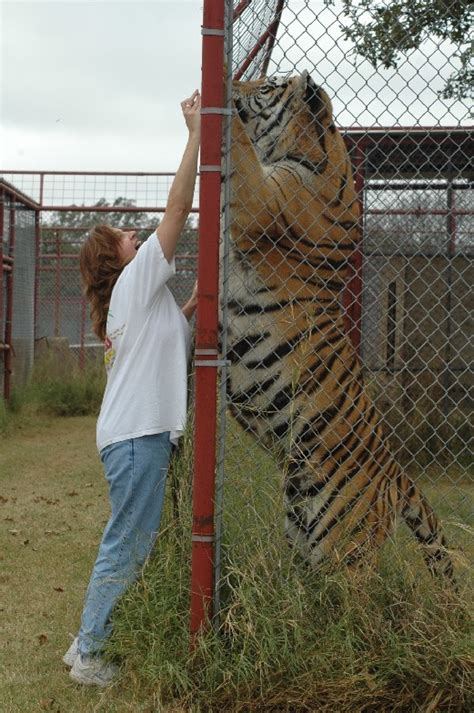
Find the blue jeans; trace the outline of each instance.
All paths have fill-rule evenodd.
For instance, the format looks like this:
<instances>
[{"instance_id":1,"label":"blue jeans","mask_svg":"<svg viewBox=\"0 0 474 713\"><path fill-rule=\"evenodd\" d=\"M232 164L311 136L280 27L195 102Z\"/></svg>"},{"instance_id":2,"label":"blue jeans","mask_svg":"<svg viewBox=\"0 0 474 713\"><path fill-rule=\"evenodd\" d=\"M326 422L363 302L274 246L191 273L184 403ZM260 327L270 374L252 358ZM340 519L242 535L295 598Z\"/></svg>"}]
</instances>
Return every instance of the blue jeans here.
<instances>
[{"instance_id":1,"label":"blue jeans","mask_svg":"<svg viewBox=\"0 0 474 713\"><path fill-rule=\"evenodd\" d=\"M105 447L100 454L109 488L111 515L104 532L86 594L79 635L79 651L82 656L91 656L99 654L111 632L110 615L119 597L138 576L153 546L159 528L171 448L169 432L122 441Z\"/></svg>"}]
</instances>

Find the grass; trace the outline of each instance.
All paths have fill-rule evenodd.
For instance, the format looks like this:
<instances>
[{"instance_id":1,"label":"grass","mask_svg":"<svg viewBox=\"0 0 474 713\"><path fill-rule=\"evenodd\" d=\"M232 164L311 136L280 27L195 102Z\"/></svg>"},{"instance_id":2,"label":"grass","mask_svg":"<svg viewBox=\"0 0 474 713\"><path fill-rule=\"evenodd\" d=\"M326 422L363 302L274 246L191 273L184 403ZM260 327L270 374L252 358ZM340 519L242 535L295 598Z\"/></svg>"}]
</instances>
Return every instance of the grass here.
<instances>
[{"instance_id":1,"label":"grass","mask_svg":"<svg viewBox=\"0 0 474 713\"><path fill-rule=\"evenodd\" d=\"M452 500L447 481L435 504L441 515L449 513L451 542L456 545L457 573L461 589L459 596L432 583L414 543L401 529L394 543L387 543L376 563L368 563L358 572L328 567L313 573L288 550L281 535L281 507L278 481L272 461L232 427L228 445L222 611L215 628L200 639L191 658L187 629L190 529L187 480L182 481L179 520L168 513L168 526L161 535L144 579L125 596L116 614L115 632L109 652L125 661L126 674L156 708L176 700L189 711L371 711L467 711L471 709L473 652L467 602L469 595L467 565L473 542L469 534L469 488L453 491L464 497ZM462 500L464 507L455 520L452 511Z\"/></svg>"},{"instance_id":2,"label":"grass","mask_svg":"<svg viewBox=\"0 0 474 713\"><path fill-rule=\"evenodd\" d=\"M35 363L33 374L29 383L13 392L9 411L14 414L73 416L97 414L99 410L105 385L105 376L102 362L98 359L90 362L84 370L80 369L74 359L67 353L59 355L53 352L45 355ZM4 411L0 410L0 432L5 431L8 426L8 414L3 406Z\"/></svg>"},{"instance_id":3,"label":"grass","mask_svg":"<svg viewBox=\"0 0 474 713\"><path fill-rule=\"evenodd\" d=\"M134 707L127 708L126 697L108 694L106 703L97 691L79 689L70 682L60 659L69 644L68 632L74 632L78 624L85 589L108 510L106 488L102 479L94 445L95 417L70 418L17 416L0 442L0 502L1 602L0 606L2 663L0 677L0 697L2 713L31 713L42 710L65 713L80 711L134 711Z\"/></svg>"},{"instance_id":4,"label":"grass","mask_svg":"<svg viewBox=\"0 0 474 713\"><path fill-rule=\"evenodd\" d=\"M279 477L271 460L234 426L229 424L226 472L221 616L197 642L191 655L188 628L189 595L191 442L189 436L173 469L174 499L169 487L163 526L153 555L141 580L125 594L115 614L115 628L108 653L122 662L122 680L105 692L77 687L70 681L60 659L69 643L68 632L76 632L85 589L108 511L106 489L94 443L95 416L45 416L44 410L57 414L53 388L47 401L37 400L4 415L5 428L0 451L0 501L2 586L0 647L4 656L0 687L1 713L124 711L201 713L206 711L355 713L472 711L473 653L469 612L468 562L472 555L472 489L463 471L434 469L423 474L424 488L443 520L454 552L460 589L458 596L437 586L429 577L417 549L403 529L383 549L378 560L353 573L328 566L312 573L286 546L282 534L282 512Z\"/></svg>"}]
</instances>

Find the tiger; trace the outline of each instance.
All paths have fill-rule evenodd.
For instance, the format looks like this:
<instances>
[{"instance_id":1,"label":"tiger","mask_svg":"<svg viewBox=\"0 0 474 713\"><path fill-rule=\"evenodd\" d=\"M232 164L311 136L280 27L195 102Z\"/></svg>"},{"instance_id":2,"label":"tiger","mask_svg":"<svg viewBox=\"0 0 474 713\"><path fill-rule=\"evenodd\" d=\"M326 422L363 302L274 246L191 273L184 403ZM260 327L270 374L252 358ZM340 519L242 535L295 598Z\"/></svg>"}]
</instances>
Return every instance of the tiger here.
<instances>
[{"instance_id":1,"label":"tiger","mask_svg":"<svg viewBox=\"0 0 474 713\"><path fill-rule=\"evenodd\" d=\"M227 310L229 318L226 357L230 365L227 387L229 407L236 420L262 445L270 449L283 476L286 539L312 567L332 556L349 564L361 563L393 534L398 521L404 521L418 540L431 573L452 580L453 566L438 519L417 484L401 468L393 458L378 411L364 385L360 360L345 328L341 292L346 284L349 261L361 236L360 209L349 156L342 135L335 126L331 101L325 90L306 73L289 77L273 77L233 83L233 116L231 120L230 233Z\"/></svg>"}]
</instances>

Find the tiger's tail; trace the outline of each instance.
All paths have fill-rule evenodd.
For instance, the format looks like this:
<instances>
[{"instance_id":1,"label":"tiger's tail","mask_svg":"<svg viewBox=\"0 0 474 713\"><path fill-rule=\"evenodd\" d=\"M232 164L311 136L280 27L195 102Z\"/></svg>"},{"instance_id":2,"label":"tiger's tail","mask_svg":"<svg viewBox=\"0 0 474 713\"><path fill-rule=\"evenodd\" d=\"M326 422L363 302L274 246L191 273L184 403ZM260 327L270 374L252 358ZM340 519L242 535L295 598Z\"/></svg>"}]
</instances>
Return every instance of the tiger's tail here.
<instances>
[{"instance_id":1,"label":"tiger's tail","mask_svg":"<svg viewBox=\"0 0 474 713\"><path fill-rule=\"evenodd\" d=\"M448 552L446 540L437 517L416 483L407 476L401 473L400 481L398 511L400 515L413 533L420 544L422 548L425 560L431 573L435 576L449 580L455 585L453 564Z\"/></svg>"}]
</instances>

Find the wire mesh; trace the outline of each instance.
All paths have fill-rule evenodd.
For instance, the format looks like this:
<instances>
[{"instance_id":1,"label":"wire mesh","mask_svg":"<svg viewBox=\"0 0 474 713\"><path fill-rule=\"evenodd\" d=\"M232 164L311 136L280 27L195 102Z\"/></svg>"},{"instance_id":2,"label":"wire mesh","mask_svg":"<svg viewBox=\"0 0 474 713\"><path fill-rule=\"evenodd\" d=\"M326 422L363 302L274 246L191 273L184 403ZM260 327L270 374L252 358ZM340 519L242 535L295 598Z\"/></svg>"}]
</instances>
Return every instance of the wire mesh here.
<instances>
[{"instance_id":1,"label":"wire mesh","mask_svg":"<svg viewBox=\"0 0 474 713\"><path fill-rule=\"evenodd\" d=\"M279 20L284 3L282 0L233 0L233 32L234 40L233 44L232 61L233 75L241 79L249 80L254 79L265 73L271 54L278 27Z\"/></svg>"},{"instance_id":2,"label":"wire mesh","mask_svg":"<svg viewBox=\"0 0 474 713\"><path fill-rule=\"evenodd\" d=\"M357 51L357 38L348 34L355 26L348 9L354 2L285 2L266 78L254 83L263 65L257 53L239 82L234 83L230 183L228 251L230 264L221 277L226 297L223 328L230 366L224 373L228 395L222 398L220 417L226 437L225 476L218 547L221 575L216 604L230 596L236 573L254 572L261 552L276 570L295 551L314 566L333 557L351 563L362 560L392 536L402 521L416 538L431 571L450 578L457 551L473 547L465 528L472 523L472 300L474 233L472 167L473 143L467 95L446 96L446 87L461 65L453 44L427 31L416 47L401 43L396 66L373 65ZM234 69L249 55L250 41L260 35L261 5L248 2L245 11L245 32L238 23L232 31ZM366 28L378 15L364 3Z\"/></svg>"},{"instance_id":3,"label":"wire mesh","mask_svg":"<svg viewBox=\"0 0 474 713\"><path fill-rule=\"evenodd\" d=\"M41 172L14 172L1 174L20 191L38 203L40 213L37 265L37 298L34 319L34 335L36 340L60 340L83 363L89 357L94 358L102 351L102 346L93 332L88 307L84 298L79 268L79 250L89 229L97 223L108 223L120 228L137 230L141 240L145 240L155 229L163 214L174 173L149 174L112 174ZM197 243L197 217L194 209L179 242L176 258L177 273L169 284L179 304L183 304L189 297L196 277ZM34 235L19 226L18 237L22 252L35 250ZM33 274L22 274L20 285L15 289L31 289L31 306L27 309L32 309L35 280L34 269L36 257L33 251ZM15 301L17 310L26 310L29 304L21 295ZM15 320L18 329L24 318L20 315ZM30 361L34 358L32 341Z\"/></svg>"},{"instance_id":4,"label":"wire mesh","mask_svg":"<svg viewBox=\"0 0 474 713\"><path fill-rule=\"evenodd\" d=\"M0 302L0 354L2 361L0 384L2 394L9 394L11 387L21 386L27 382L32 370L34 355L34 315L36 244L36 212L31 206L22 202L21 196L0 180L0 208L3 218L1 280L2 298Z\"/></svg>"}]
</instances>

